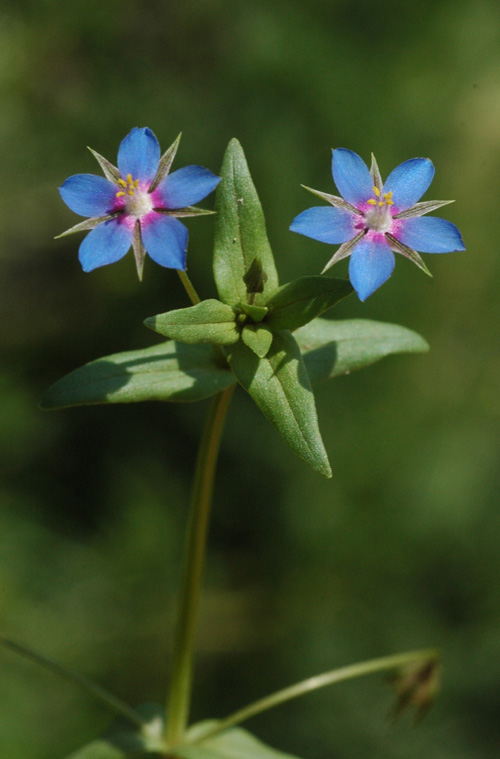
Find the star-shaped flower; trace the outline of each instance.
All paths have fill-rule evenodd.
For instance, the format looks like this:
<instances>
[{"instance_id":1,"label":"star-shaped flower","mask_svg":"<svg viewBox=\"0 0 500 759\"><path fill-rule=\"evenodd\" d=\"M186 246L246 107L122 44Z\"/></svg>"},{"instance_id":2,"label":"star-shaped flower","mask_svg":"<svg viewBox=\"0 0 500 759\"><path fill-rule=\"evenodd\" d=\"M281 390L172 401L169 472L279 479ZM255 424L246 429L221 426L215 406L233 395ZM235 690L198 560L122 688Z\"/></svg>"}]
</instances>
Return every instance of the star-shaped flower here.
<instances>
[{"instance_id":1,"label":"star-shaped flower","mask_svg":"<svg viewBox=\"0 0 500 759\"><path fill-rule=\"evenodd\" d=\"M417 251L425 253L446 253L466 250L456 225L441 218L421 218L424 214L454 201L433 201L417 202L429 187L434 175L434 166L428 158L416 158L406 161L395 168L383 185L376 160L373 156L370 171L360 156L349 150L340 148L333 150L332 167L333 178L342 198L307 188L316 195L330 203L332 207L313 207L299 214L290 225L291 230L320 241L341 246L323 269L325 271L338 261L350 255L349 277L361 301L365 300L391 276L395 265L394 251L407 257L428 274L431 274Z\"/></svg>"},{"instance_id":2,"label":"star-shaped flower","mask_svg":"<svg viewBox=\"0 0 500 759\"><path fill-rule=\"evenodd\" d=\"M66 231L61 236L81 231L91 230L80 245L79 259L85 272L118 261L133 247L138 275L141 280L146 251L155 262L165 267L185 270L188 232L185 226L176 218L212 213L192 206L215 189L220 179L207 169L194 165L169 173L180 139L180 135L161 158L158 140L150 128L134 128L121 142L118 152L118 168L91 149L106 176L82 174L69 177L59 189L62 198L73 212L90 218Z\"/></svg>"}]
</instances>

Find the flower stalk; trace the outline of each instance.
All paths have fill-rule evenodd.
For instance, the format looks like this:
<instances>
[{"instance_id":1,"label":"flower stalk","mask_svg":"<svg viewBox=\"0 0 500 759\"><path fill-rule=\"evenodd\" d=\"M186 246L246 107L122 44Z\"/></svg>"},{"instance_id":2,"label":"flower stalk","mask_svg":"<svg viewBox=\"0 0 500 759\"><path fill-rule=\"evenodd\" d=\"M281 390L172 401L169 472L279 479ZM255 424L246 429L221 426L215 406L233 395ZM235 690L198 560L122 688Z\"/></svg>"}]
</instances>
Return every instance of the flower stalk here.
<instances>
[{"instance_id":1,"label":"flower stalk","mask_svg":"<svg viewBox=\"0 0 500 759\"><path fill-rule=\"evenodd\" d=\"M176 269L178 274L181 282L187 294L193 305L196 305L202 301L198 294L186 272L180 269Z\"/></svg>"},{"instance_id":2,"label":"flower stalk","mask_svg":"<svg viewBox=\"0 0 500 759\"><path fill-rule=\"evenodd\" d=\"M294 699L324 687L363 676L380 672L400 669L419 662L429 662L436 663L439 659L439 652L435 649L426 649L378 658L350 665L309 678L256 701L232 714L220 721L205 732L197 734L195 743L199 743L266 711Z\"/></svg>"},{"instance_id":3,"label":"flower stalk","mask_svg":"<svg viewBox=\"0 0 500 759\"><path fill-rule=\"evenodd\" d=\"M227 411L234 389L233 385L215 396L208 415L199 450L194 480L189 520L186 539L179 608L174 641L172 672L167 706L166 741L169 746L182 742L188 721L191 696L194 644L205 558L209 519L211 507L215 472L222 433Z\"/></svg>"}]
</instances>

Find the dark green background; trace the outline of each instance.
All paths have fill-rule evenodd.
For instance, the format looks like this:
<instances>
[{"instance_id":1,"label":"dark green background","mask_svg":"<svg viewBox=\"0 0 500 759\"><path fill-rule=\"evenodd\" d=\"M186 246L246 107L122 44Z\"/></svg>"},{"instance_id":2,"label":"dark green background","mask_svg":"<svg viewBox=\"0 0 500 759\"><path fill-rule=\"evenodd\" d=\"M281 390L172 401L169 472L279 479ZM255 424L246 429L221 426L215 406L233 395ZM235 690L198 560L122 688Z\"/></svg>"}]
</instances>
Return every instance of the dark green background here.
<instances>
[{"instance_id":1,"label":"dark green background","mask_svg":"<svg viewBox=\"0 0 500 759\"><path fill-rule=\"evenodd\" d=\"M164 699L176 583L194 456L207 405L151 405L41 412L36 405L47 386L64 373L99 355L153 344L156 337L142 326L142 318L187 303L175 274L146 260L144 283L137 283L132 254L114 266L83 275L76 259L80 236L54 242L52 237L79 220L60 201L56 189L70 173L99 172L86 144L114 161L119 142L133 126L150 126L165 149L182 129L184 135L174 169L195 162L218 171L227 140L236 135L242 141L267 216L269 233L282 281L320 271L334 249L287 231L293 216L316 202L300 186L300 182L331 193L330 148L343 145L368 158L375 151L383 176L410 156L430 156L438 169L428 199L457 198L442 214L460 226L468 252L425 258L435 275L432 281L399 255L394 276L363 305L353 296L337 308L334 316L399 322L422 333L432 345L429 355L390 358L367 370L322 386L317 395L320 422L334 471L334 480L324 481L295 458L242 392L237 392L223 442L200 633L193 718L219 717L266 693L314 673L365 658L431 645L443 647L445 668L442 697L420 727L388 721L392 693L380 677L342 685L285 706L248 724L264 741L308 759L476 759L496 756L500 739L500 413L499 388L500 6L496 0L425 0L419 3L334 0L134 2L130 0L5 0L0 11L0 158L1 404L0 616L3 632L93 677L131 703ZM0 747L7 759L60 759L107 727L110 716L69 685L4 651L0 651ZM203 296L214 296L211 268L212 219L190 219L189 273ZM345 276L346 261L335 272Z\"/></svg>"}]
</instances>

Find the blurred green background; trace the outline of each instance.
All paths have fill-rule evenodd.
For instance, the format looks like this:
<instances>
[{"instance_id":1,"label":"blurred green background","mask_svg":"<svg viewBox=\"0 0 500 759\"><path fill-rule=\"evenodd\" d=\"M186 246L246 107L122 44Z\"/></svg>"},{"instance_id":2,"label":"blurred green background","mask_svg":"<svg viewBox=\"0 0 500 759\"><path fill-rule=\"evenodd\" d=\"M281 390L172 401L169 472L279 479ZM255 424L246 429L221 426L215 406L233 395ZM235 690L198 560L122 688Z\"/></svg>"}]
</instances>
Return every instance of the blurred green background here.
<instances>
[{"instance_id":1,"label":"blurred green background","mask_svg":"<svg viewBox=\"0 0 500 759\"><path fill-rule=\"evenodd\" d=\"M144 283L138 285L132 254L116 265L83 275L76 258L80 238L52 239L78 220L61 202L56 189L70 173L99 172L86 144L114 161L119 142L133 126L150 126L165 149L182 129L183 138L174 169L195 162L217 171L227 142L234 135L242 142L262 201L281 279L320 272L333 248L288 232L293 216L314 203L300 183L333 193L330 148L346 146L368 159L375 152L383 175L410 156L430 156L438 169L428 198L457 198L443 215L460 225L468 252L425 258L435 277L431 281L399 255L394 276L363 305L353 296L336 308L336 318L362 317L401 323L422 333L432 345L428 355L396 357L318 388L319 419L335 475L326 482L298 461L241 391L235 396L222 448L199 640L193 718L217 717L300 678L361 659L432 645L444 649L444 684L438 704L420 726L388 720L392 693L382 678L366 679L308 696L247 723L264 741L307 759L475 759L497 756L500 743L500 403L498 210L500 193L500 4L495 0L422 0L418 3L302 0L186 0L179 2L116 0L4 0L0 13L0 260L1 404L0 614L2 632L92 677L131 703L164 700L179 560L195 452L207 405L147 405L41 412L36 404L46 388L64 373L100 355L150 345L158 339L141 325L144 317L187 303L175 273L146 261ZM60 759L108 727L110 716L72 686L0 649L0 748L7 759ZM203 296L214 295L211 267L212 219L191 219L189 273ZM346 261L335 272L345 276Z\"/></svg>"}]
</instances>

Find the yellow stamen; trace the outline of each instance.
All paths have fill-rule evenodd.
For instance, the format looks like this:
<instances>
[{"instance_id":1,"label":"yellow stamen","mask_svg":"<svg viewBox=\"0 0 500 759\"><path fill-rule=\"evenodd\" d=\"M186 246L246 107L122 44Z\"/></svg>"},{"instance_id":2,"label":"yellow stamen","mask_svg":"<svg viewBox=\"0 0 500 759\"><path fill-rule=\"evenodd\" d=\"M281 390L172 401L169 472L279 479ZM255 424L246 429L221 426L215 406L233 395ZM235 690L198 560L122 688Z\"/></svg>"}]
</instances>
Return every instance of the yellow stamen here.
<instances>
[{"instance_id":1,"label":"yellow stamen","mask_svg":"<svg viewBox=\"0 0 500 759\"><path fill-rule=\"evenodd\" d=\"M133 179L131 174L128 172L126 179L120 178L116 181L120 189L115 196L118 198L123 197L126 195L133 197L136 189L139 187L139 179Z\"/></svg>"},{"instance_id":2,"label":"yellow stamen","mask_svg":"<svg viewBox=\"0 0 500 759\"><path fill-rule=\"evenodd\" d=\"M374 199L369 199L368 201L367 199L367 204L374 205L376 205L377 201Z\"/></svg>"},{"instance_id":3,"label":"yellow stamen","mask_svg":"<svg viewBox=\"0 0 500 759\"><path fill-rule=\"evenodd\" d=\"M373 189L375 196L378 197L380 196L380 191L378 187L374 186Z\"/></svg>"}]
</instances>

